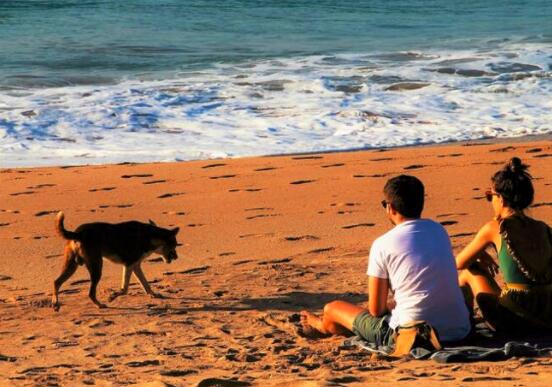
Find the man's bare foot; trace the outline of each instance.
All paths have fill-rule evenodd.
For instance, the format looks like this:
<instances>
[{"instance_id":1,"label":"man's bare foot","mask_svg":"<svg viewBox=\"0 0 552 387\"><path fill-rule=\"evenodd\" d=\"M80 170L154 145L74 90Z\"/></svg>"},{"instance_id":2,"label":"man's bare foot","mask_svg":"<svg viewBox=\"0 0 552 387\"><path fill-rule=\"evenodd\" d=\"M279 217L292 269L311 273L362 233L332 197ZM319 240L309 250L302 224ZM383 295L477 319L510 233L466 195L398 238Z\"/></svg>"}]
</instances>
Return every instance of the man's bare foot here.
<instances>
[{"instance_id":1,"label":"man's bare foot","mask_svg":"<svg viewBox=\"0 0 552 387\"><path fill-rule=\"evenodd\" d=\"M319 338L332 336L324 330L323 325L322 319L307 311L302 311L300 314L300 329L298 332L299 335L308 338Z\"/></svg>"}]
</instances>

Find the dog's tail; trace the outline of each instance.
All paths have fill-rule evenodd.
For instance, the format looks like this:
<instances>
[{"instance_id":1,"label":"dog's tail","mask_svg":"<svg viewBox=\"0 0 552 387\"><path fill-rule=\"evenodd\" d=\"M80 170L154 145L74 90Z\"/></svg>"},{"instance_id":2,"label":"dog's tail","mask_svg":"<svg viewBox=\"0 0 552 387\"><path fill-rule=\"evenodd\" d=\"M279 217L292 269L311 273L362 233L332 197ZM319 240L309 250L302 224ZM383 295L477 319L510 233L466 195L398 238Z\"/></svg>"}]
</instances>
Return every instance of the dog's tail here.
<instances>
[{"instance_id":1,"label":"dog's tail","mask_svg":"<svg viewBox=\"0 0 552 387\"><path fill-rule=\"evenodd\" d=\"M79 240L79 236L78 233L66 230L64 227L64 213L61 211L57 213L56 220L56 229L59 235L63 238L67 240Z\"/></svg>"}]
</instances>

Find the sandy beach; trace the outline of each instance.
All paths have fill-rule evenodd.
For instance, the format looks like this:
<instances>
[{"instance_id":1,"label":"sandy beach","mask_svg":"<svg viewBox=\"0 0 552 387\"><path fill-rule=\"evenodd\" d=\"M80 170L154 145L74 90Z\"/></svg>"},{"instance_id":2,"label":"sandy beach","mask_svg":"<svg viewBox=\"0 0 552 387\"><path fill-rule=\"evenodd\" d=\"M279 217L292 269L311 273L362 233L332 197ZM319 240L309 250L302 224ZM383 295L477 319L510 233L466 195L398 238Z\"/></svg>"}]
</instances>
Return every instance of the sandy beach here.
<instances>
[{"instance_id":1,"label":"sandy beach","mask_svg":"<svg viewBox=\"0 0 552 387\"><path fill-rule=\"evenodd\" d=\"M31 385L52 386L144 384L154 386L210 384L204 379L215 378L238 381L227 385L289 386L364 385L372 382L378 385L486 385L547 386L552 383L551 358L513 359L504 362L444 365L429 361L371 359L368 353L342 346L343 337L311 341L297 336L289 317L303 309L318 312L327 301L338 299L359 303L366 302L366 264L371 242L391 227L380 204L386 178L402 173L413 174L425 183L427 195L424 216L440 221L448 231L457 253L492 214L484 196L491 174L514 155L529 164L537 192L531 215L552 224L552 140L528 140L520 142L473 143L350 152L167 163L0 169L0 385ZM178 260L167 266L155 254L142 266L154 289L165 295L166 299L150 299L133 278L129 294L109 303L109 308L99 310L88 300L88 273L82 266L64 286L60 296L61 310L55 313L50 306L51 284L61 270L63 242L54 229L55 213L64 210L66 228L72 230L82 223L96 221L153 220L162 227L180 226ZM103 302L120 284L121 267L106 261L97 297Z\"/></svg>"}]
</instances>

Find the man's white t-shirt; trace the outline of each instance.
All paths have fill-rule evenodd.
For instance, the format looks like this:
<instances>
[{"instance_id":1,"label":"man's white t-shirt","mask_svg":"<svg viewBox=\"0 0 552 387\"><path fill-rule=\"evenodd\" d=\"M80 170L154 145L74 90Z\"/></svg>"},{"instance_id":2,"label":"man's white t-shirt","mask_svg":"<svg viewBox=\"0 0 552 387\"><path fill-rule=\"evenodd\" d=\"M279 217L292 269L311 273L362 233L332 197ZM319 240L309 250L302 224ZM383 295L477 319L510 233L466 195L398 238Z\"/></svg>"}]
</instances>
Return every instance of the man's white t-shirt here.
<instances>
[{"instance_id":1,"label":"man's white t-shirt","mask_svg":"<svg viewBox=\"0 0 552 387\"><path fill-rule=\"evenodd\" d=\"M394 328L415 320L424 320L436 329L442 341L458 340L466 337L470 330L469 314L459 287L456 267L449 237L442 225L429 219L416 219L401 223L374 241L370 250L367 274L374 277L388 279L397 305L391 312L389 327Z\"/></svg>"}]
</instances>

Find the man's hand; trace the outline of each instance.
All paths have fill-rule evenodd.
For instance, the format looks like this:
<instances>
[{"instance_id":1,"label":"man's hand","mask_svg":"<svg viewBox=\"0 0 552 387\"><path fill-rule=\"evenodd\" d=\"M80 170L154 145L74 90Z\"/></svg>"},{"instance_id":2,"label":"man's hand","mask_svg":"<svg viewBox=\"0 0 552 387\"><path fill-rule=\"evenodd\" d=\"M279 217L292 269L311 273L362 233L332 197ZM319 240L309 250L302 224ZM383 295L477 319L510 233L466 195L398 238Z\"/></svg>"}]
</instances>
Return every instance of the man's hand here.
<instances>
[{"instance_id":1,"label":"man's hand","mask_svg":"<svg viewBox=\"0 0 552 387\"><path fill-rule=\"evenodd\" d=\"M389 297L387 301L387 311L390 312L396 307L396 302L394 298L393 297Z\"/></svg>"}]
</instances>

